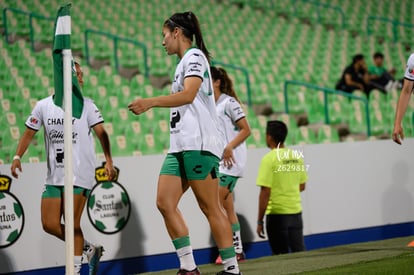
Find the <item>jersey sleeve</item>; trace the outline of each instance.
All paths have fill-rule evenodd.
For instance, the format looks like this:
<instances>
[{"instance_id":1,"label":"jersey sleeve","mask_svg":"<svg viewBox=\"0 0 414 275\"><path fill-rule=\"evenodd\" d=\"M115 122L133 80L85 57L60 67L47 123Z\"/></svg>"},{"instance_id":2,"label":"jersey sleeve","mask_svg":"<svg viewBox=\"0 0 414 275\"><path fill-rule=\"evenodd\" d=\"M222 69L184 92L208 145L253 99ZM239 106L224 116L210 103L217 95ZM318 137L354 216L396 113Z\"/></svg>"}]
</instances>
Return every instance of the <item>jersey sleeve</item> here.
<instances>
[{"instance_id":1,"label":"jersey sleeve","mask_svg":"<svg viewBox=\"0 0 414 275\"><path fill-rule=\"evenodd\" d=\"M103 117L101 113L97 107L93 102L92 100L85 100L85 104L84 105L86 109L87 107L87 118L88 126L91 127L92 127L100 123L103 123L104 121Z\"/></svg>"},{"instance_id":2,"label":"jersey sleeve","mask_svg":"<svg viewBox=\"0 0 414 275\"><path fill-rule=\"evenodd\" d=\"M27 119L25 123L26 127L27 127L33 130L38 131L42 127L43 123L42 105L43 101L38 101L40 102L37 102L30 115Z\"/></svg>"},{"instance_id":3,"label":"jersey sleeve","mask_svg":"<svg viewBox=\"0 0 414 275\"><path fill-rule=\"evenodd\" d=\"M414 54L411 54L407 62L406 66L405 75L404 73L404 78L409 80L414 81Z\"/></svg>"},{"instance_id":4,"label":"jersey sleeve","mask_svg":"<svg viewBox=\"0 0 414 275\"><path fill-rule=\"evenodd\" d=\"M270 155L268 154L262 158L259 168L258 175L256 181L256 185L258 186L267 187L271 188L272 179L274 171Z\"/></svg>"},{"instance_id":5,"label":"jersey sleeve","mask_svg":"<svg viewBox=\"0 0 414 275\"><path fill-rule=\"evenodd\" d=\"M239 102L233 98L230 98L227 102L225 111L228 116L230 117L233 122L236 122L241 119L245 117L245 115L241 106Z\"/></svg>"},{"instance_id":6,"label":"jersey sleeve","mask_svg":"<svg viewBox=\"0 0 414 275\"><path fill-rule=\"evenodd\" d=\"M192 76L196 76L201 78L202 80L205 72L208 71L205 61L202 55L196 52L194 52L189 56L185 65L184 66L184 78Z\"/></svg>"}]
</instances>

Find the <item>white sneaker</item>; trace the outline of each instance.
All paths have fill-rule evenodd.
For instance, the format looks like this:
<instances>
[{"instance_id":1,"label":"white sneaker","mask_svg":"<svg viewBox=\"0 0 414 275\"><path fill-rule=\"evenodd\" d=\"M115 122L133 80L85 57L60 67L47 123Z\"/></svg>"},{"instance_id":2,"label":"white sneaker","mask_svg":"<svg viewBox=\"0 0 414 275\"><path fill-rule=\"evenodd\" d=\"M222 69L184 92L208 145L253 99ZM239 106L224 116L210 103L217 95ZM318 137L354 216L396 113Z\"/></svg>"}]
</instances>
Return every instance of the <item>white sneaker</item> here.
<instances>
[{"instance_id":1,"label":"white sneaker","mask_svg":"<svg viewBox=\"0 0 414 275\"><path fill-rule=\"evenodd\" d=\"M81 265L75 264L74 269L74 274L76 275L80 275L81 273L81 269L82 265L80 264Z\"/></svg>"},{"instance_id":2,"label":"white sneaker","mask_svg":"<svg viewBox=\"0 0 414 275\"><path fill-rule=\"evenodd\" d=\"M99 245L90 245L88 249L84 251L84 253L87 257L88 262L89 266L89 275L96 275L99 267L100 259L102 257L104 250L103 246Z\"/></svg>"}]
</instances>

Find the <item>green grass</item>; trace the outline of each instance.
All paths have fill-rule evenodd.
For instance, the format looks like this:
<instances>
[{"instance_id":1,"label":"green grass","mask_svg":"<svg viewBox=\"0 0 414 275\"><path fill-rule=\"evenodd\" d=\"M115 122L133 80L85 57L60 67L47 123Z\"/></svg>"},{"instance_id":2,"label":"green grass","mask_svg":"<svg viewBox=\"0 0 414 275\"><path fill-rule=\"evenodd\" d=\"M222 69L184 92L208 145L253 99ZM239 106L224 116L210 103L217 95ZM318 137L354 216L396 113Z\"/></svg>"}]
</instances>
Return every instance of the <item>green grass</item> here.
<instances>
[{"instance_id":1,"label":"green grass","mask_svg":"<svg viewBox=\"0 0 414 275\"><path fill-rule=\"evenodd\" d=\"M311 272L299 273L302 275L333 275L346 275L350 274L357 275L388 275L392 274L399 275L399 274L406 275L413 274L414 270L414 253L407 253L396 257L388 258L379 260L348 265L335 268L330 268Z\"/></svg>"},{"instance_id":2,"label":"green grass","mask_svg":"<svg viewBox=\"0 0 414 275\"><path fill-rule=\"evenodd\" d=\"M291 254L265 257L247 260L239 265L244 275L271 275L294 274L320 274L324 275L331 274L373 274L378 275L387 274L397 275L414 274L414 248L406 246L414 237L397 238L374 242L370 242L339 246ZM220 271L221 267L213 264L200 265L199 267L203 275L213 275ZM144 274L159 275L175 274L177 269L173 270L166 270L158 272L146 273Z\"/></svg>"}]
</instances>

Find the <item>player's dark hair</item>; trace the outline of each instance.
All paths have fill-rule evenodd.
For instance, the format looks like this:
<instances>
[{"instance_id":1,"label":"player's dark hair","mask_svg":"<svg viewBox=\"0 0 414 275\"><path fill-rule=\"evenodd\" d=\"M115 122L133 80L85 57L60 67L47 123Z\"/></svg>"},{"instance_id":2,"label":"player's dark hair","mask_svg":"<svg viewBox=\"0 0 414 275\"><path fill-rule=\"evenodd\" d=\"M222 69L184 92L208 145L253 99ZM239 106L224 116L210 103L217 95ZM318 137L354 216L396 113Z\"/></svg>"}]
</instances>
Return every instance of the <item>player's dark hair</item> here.
<instances>
[{"instance_id":1,"label":"player's dark hair","mask_svg":"<svg viewBox=\"0 0 414 275\"><path fill-rule=\"evenodd\" d=\"M360 54L357 54L353 57L352 64L356 64L355 63L364 59L364 55Z\"/></svg>"},{"instance_id":2,"label":"player's dark hair","mask_svg":"<svg viewBox=\"0 0 414 275\"><path fill-rule=\"evenodd\" d=\"M192 43L195 36L196 45L204 54L210 62L210 54L205 45L202 34L199 22L195 14L190 11L186 12L173 14L171 17L164 22L164 26L168 27L172 32L176 27L181 29L185 37L189 38Z\"/></svg>"},{"instance_id":3,"label":"player's dark hair","mask_svg":"<svg viewBox=\"0 0 414 275\"><path fill-rule=\"evenodd\" d=\"M283 122L278 120L267 121L266 134L269 135L276 144L283 143L285 142L286 137L288 133L287 125Z\"/></svg>"},{"instance_id":4,"label":"player's dark hair","mask_svg":"<svg viewBox=\"0 0 414 275\"><path fill-rule=\"evenodd\" d=\"M238 98L233 86L233 83L226 71L222 68L211 66L210 68L212 76L213 81L220 80L220 90L221 92L230 96L234 98L240 103L240 102L239 98Z\"/></svg>"},{"instance_id":5,"label":"player's dark hair","mask_svg":"<svg viewBox=\"0 0 414 275\"><path fill-rule=\"evenodd\" d=\"M384 57L384 55L380 52L376 52L373 54L373 58L375 59L379 58L383 59Z\"/></svg>"}]
</instances>

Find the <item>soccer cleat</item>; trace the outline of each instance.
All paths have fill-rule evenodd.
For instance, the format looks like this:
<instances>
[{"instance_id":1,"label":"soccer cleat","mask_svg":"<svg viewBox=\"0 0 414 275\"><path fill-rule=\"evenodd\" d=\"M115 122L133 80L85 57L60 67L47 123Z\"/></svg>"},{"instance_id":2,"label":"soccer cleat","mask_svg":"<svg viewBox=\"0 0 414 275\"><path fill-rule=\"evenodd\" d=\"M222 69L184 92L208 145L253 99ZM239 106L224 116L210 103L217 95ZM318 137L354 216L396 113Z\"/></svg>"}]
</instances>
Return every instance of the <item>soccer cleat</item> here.
<instances>
[{"instance_id":1,"label":"soccer cleat","mask_svg":"<svg viewBox=\"0 0 414 275\"><path fill-rule=\"evenodd\" d=\"M87 257L89 268L89 275L96 275L99 267L100 259L102 257L104 250L104 248L103 247L99 245L95 246L94 245L90 245L88 249L85 251L84 252Z\"/></svg>"},{"instance_id":2,"label":"soccer cleat","mask_svg":"<svg viewBox=\"0 0 414 275\"><path fill-rule=\"evenodd\" d=\"M201 275L201 274L198 268L193 269L195 270L190 271L183 269L179 269L177 273L177 275Z\"/></svg>"},{"instance_id":3,"label":"soccer cleat","mask_svg":"<svg viewBox=\"0 0 414 275\"><path fill-rule=\"evenodd\" d=\"M218 275L242 275L242 273L240 272L236 274L232 273L230 273L226 271L222 270L224 271L221 271L215 274Z\"/></svg>"},{"instance_id":4,"label":"soccer cleat","mask_svg":"<svg viewBox=\"0 0 414 275\"><path fill-rule=\"evenodd\" d=\"M238 262L244 262L246 259L245 253L243 252L241 253L236 253L236 258ZM220 265L223 263L222 260L221 256L219 255L216 260L215 263L215 264Z\"/></svg>"},{"instance_id":5,"label":"soccer cleat","mask_svg":"<svg viewBox=\"0 0 414 275\"><path fill-rule=\"evenodd\" d=\"M246 256L244 252L240 253L236 253L236 257L238 262L244 262L246 260Z\"/></svg>"},{"instance_id":6,"label":"soccer cleat","mask_svg":"<svg viewBox=\"0 0 414 275\"><path fill-rule=\"evenodd\" d=\"M220 265L222 264L222 259L220 255L218 255L217 260L216 258L215 264Z\"/></svg>"}]
</instances>

